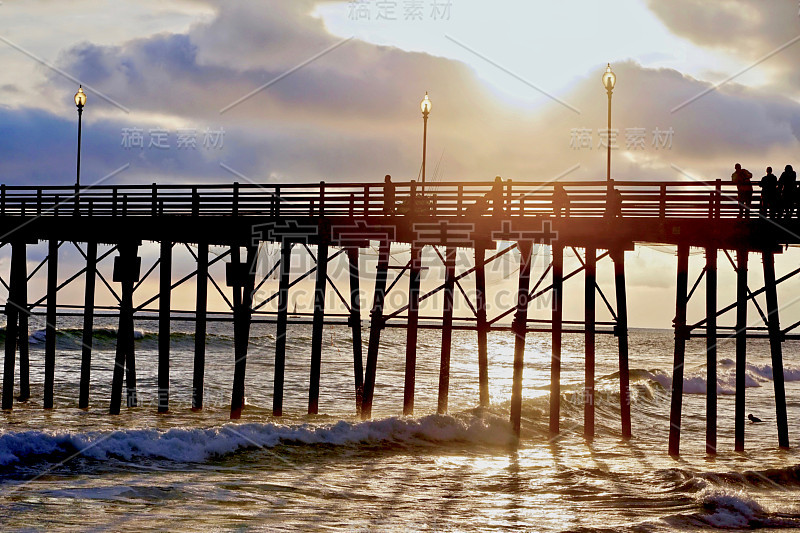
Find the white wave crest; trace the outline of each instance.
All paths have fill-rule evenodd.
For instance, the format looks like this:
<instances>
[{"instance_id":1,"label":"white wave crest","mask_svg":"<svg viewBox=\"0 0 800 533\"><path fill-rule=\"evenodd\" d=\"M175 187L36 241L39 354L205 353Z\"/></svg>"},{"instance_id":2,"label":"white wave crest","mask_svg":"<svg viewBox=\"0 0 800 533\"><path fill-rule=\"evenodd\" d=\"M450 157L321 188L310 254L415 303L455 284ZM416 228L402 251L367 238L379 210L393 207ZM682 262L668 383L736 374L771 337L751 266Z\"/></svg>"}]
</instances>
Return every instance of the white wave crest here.
<instances>
[{"instance_id":1,"label":"white wave crest","mask_svg":"<svg viewBox=\"0 0 800 533\"><path fill-rule=\"evenodd\" d=\"M503 445L511 442L512 436L508 422L499 418L466 418L438 415L431 415L419 419L393 418L357 423L343 421L326 425L307 424L291 426L255 423L243 424L227 424L217 428L173 429L162 431L151 429L122 430L110 432L52 433L37 431L11 432L0 435L0 465L45 460L79 452L82 457L99 460L116 458L126 460L141 458L160 459L181 462L200 462L244 449L269 448L279 445L343 445L388 443L429 445L453 442L464 442L493 445Z\"/></svg>"},{"instance_id":2,"label":"white wave crest","mask_svg":"<svg viewBox=\"0 0 800 533\"><path fill-rule=\"evenodd\" d=\"M701 516L701 519L714 527L721 528L748 528L757 519L760 523L767 514L761 505L742 491L738 491L716 488L708 488L698 495L702 506L708 513Z\"/></svg>"},{"instance_id":3,"label":"white wave crest","mask_svg":"<svg viewBox=\"0 0 800 533\"><path fill-rule=\"evenodd\" d=\"M763 383L773 381L773 369L771 365L757 365L750 364L746 365L745 387L760 387ZM720 364L717 377L717 394L730 395L735 394L735 370L724 363L731 360L723 360ZM684 394L707 394L707 380L704 374L689 374L684 376ZM666 389L670 389L672 385L672 378L668 374L660 372L648 373L648 378L659 383ZM784 367L784 381L800 381L800 368Z\"/></svg>"}]
</instances>

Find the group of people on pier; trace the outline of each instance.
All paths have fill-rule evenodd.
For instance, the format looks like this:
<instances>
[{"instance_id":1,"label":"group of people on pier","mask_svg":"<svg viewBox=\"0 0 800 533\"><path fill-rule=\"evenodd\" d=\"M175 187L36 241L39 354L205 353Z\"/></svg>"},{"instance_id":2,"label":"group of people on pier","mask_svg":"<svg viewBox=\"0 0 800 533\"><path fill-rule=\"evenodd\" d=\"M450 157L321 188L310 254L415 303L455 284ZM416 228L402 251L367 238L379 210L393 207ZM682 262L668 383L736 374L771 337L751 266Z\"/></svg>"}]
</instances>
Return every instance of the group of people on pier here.
<instances>
[{"instance_id":1,"label":"group of people on pier","mask_svg":"<svg viewBox=\"0 0 800 533\"><path fill-rule=\"evenodd\" d=\"M797 176L791 165L786 165L780 177L776 177L771 166L766 168L766 173L758 182L761 192L759 207L759 215L773 219L789 219L796 213L800 216L800 201L798 197ZM737 187L737 201L739 205L739 218L749 218L752 207L754 191L752 180L752 173L737 163L731 176L732 180Z\"/></svg>"},{"instance_id":2,"label":"group of people on pier","mask_svg":"<svg viewBox=\"0 0 800 533\"><path fill-rule=\"evenodd\" d=\"M795 215L800 216L800 195L798 190L797 175L791 165L786 165L779 178L774 174L772 167L766 167L766 173L757 184L760 188L759 216L772 219L788 219ZM384 210L385 215L409 214L413 211L423 212L431 207L428 196L415 194L404 203L397 205L395 187L390 175L386 175L383 188ZM753 205L754 189L751 172L736 163L731 178L737 189L737 201L739 205L738 218L749 218ZM485 213L491 211L493 215L501 215L505 209L505 184L500 176L497 176L489 192L484 196L478 199L470 209L478 213ZM562 184L554 182L552 198L552 212L555 217L568 217L570 213L570 198ZM605 217L614 218L621 216L622 206L622 195L610 182L606 194Z\"/></svg>"},{"instance_id":3,"label":"group of people on pier","mask_svg":"<svg viewBox=\"0 0 800 533\"><path fill-rule=\"evenodd\" d=\"M384 215L391 216L398 214L407 215L413 211L424 212L431 208L430 198L424 195L413 194L413 210L411 204L412 198L408 197L398 205L395 185L391 179L391 175L385 175L383 189ZM505 184L500 176L496 176L491 190L484 196L477 199L469 209L475 213L482 214L490 211L495 216L500 216L505 212L506 206ZM559 183L554 183L553 188L552 202L553 216L558 217L570 217L570 199L563 185ZM610 218L621 217L622 199L621 192L609 184L606 196L605 217Z\"/></svg>"}]
</instances>

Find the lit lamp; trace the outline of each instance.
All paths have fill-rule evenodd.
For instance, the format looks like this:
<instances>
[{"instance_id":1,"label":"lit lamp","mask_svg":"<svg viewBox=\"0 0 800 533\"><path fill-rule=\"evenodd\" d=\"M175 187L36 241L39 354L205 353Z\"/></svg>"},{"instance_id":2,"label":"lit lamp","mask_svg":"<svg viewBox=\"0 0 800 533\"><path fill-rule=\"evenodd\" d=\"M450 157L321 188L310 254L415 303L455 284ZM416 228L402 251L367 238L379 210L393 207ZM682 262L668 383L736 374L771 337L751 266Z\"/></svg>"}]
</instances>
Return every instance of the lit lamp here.
<instances>
[{"instance_id":1,"label":"lit lamp","mask_svg":"<svg viewBox=\"0 0 800 533\"><path fill-rule=\"evenodd\" d=\"M611 180L610 172L611 162L611 106L612 94L616 80L616 76L612 71L609 63L605 72L602 77L603 84L607 91L608 99L608 118L607 141L607 181Z\"/></svg>"},{"instance_id":2,"label":"lit lamp","mask_svg":"<svg viewBox=\"0 0 800 533\"><path fill-rule=\"evenodd\" d=\"M428 116L432 108L432 104L430 100L426 91L424 99L421 102L420 106L423 116L424 121L423 142L423 149L422 172L422 183L426 182L425 181L426 171L426 146L427 128L427 124Z\"/></svg>"},{"instance_id":3,"label":"lit lamp","mask_svg":"<svg viewBox=\"0 0 800 533\"><path fill-rule=\"evenodd\" d=\"M80 85L77 93L75 94L74 99L78 112L78 137L77 160L77 174L76 185L80 187L80 170L81 148L81 137L82 115L83 108L88 98L82 89L82 85Z\"/></svg>"}]
</instances>

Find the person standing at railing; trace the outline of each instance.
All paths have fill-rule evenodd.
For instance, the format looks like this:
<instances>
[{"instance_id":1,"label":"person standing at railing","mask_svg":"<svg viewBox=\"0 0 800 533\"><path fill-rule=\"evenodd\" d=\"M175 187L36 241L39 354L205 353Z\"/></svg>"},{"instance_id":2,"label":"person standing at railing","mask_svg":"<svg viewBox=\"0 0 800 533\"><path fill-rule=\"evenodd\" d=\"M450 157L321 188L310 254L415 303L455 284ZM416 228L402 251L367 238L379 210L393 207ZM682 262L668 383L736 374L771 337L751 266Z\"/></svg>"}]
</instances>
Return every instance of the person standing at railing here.
<instances>
[{"instance_id":1,"label":"person standing at railing","mask_svg":"<svg viewBox=\"0 0 800 533\"><path fill-rule=\"evenodd\" d=\"M616 218L622 216L621 210L622 208L622 197L620 192L611 185L609 184L607 189L606 198L606 209L605 214L606 218Z\"/></svg>"},{"instance_id":2,"label":"person standing at railing","mask_svg":"<svg viewBox=\"0 0 800 533\"><path fill-rule=\"evenodd\" d=\"M761 178L759 185L761 190L760 213L762 217L776 218L778 215L779 205L778 188L778 178L773 174L772 167L766 167L766 175Z\"/></svg>"},{"instance_id":3,"label":"person standing at railing","mask_svg":"<svg viewBox=\"0 0 800 533\"><path fill-rule=\"evenodd\" d=\"M739 204L739 209L738 218L749 218L750 211L753 193L753 188L751 180L753 174L743 168L737 163L734 171L731 176L733 183L737 185L737 201Z\"/></svg>"},{"instance_id":4,"label":"person standing at railing","mask_svg":"<svg viewBox=\"0 0 800 533\"><path fill-rule=\"evenodd\" d=\"M562 184L556 183L554 186L552 201L553 216L558 217L562 217L562 211L564 212L563 216L569 217L570 213L570 202L569 197Z\"/></svg>"},{"instance_id":5,"label":"person standing at railing","mask_svg":"<svg viewBox=\"0 0 800 533\"><path fill-rule=\"evenodd\" d=\"M785 169L778 181L778 185L780 197L781 209L785 218L791 218L797 203L797 176L791 165L786 165Z\"/></svg>"},{"instance_id":6,"label":"person standing at railing","mask_svg":"<svg viewBox=\"0 0 800 533\"><path fill-rule=\"evenodd\" d=\"M395 186L391 180L391 176L387 174L385 177L383 188L384 212L385 216L393 216L395 212L396 202Z\"/></svg>"},{"instance_id":7,"label":"person standing at railing","mask_svg":"<svg viewBox=\"0 0 800 533\"><path fill-rule=\"evenodd\" d=\"M493 186L487 195L487 199L491 201L493 213L493 216L500 216L503 214L504 194L504 185L501 176L496 176Z\"/></svg>"}]
</instances>

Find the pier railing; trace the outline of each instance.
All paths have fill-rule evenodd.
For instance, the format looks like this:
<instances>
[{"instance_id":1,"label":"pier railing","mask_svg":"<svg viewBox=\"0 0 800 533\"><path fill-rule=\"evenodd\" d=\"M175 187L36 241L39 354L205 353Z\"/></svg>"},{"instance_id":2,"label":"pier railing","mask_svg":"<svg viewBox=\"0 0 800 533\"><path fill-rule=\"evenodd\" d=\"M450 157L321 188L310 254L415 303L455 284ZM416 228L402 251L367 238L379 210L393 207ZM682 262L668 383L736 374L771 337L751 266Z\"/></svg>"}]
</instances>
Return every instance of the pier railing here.
<instances>
[{"instance_id":1,"label":"pier railing","mask_svg":"<svg viewBox=\"0 0 800 533\"><path fill-rule=\"evenodd\" d=\"M68 187L49 186L33 187L0 185L0 216L150 216L154 215L215 216L381 216L385 214L441 217L492 216L496 204L505 217L550 216L554 214L554 182L515 182L508 180L503 182L502 198L492 191L493 182L442 182L432 183L402 182L394 183L395 201L388 212L384 183L247 184L237 183L221 185L143 185ZM563 187L568 203L561 212L562 217L608 217L611 197L615 203L615 216L677 218L736 218L739 214L736 186L729 181L674 181L668 182L614 181L611 188L606 181L557 182ZM754 206L758 208L759 194L754 194Z\"/></svg>"}]
</instances>

